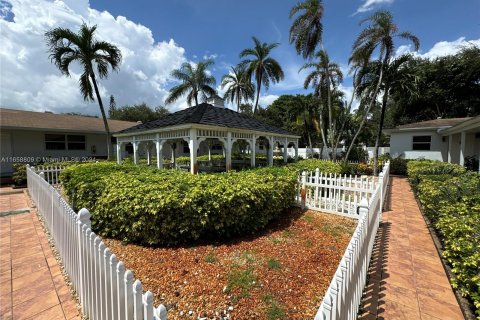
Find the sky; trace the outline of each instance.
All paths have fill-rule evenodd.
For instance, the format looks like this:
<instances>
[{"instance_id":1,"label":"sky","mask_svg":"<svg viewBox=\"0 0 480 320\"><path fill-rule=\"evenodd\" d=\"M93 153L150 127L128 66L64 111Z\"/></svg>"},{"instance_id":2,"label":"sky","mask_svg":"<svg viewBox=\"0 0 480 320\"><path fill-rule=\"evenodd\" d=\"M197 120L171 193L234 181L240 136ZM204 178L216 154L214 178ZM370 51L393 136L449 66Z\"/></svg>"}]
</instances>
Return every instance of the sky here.
<instances>
[{"instance_id":1,"label":"sky","mask_svg":"<svg viewBox=\"0 0 480 320\"><path fill-rule=\"evenodd\" d=\"M0 0L0 107L35 111L74 112L99 115L98 103L84 101L78 87L78 80L81 70L77 64L71 67L71 77L63 76L50 61L43 34L54 27L66 27L77 31L82 22L98 26L96 39L110 42L121 48L123 60L119 71L111 73L107 79L100 79L100 90L104 104L108 104L110 95L114 95L117 106L130 105L144 102L153 107L163 105L169 89L177 83L169 75L184 62L196 62L210 57L215 63L209 70L216 79L216 87L220 95L225 91L220 86L222 76L228 73L231 67L240 62L239 54L242 50L253 46L252 35L267 43L280 43L270 54L281 64L285 74L284 80L261 92L260 105L265 108L283 94L306 94L312 90L303 88L305 73L298 70L305 62L296 52L288 40L290 25L289 12L297 0L178 0L172 1L128 0ZM470 43L480 45L480 0L437 1L433 0L324 0L323 44L331 59L340 65L346 75L348 71L348 60L353 42L364 26L358 24L377 10L390 10L400 30L413 32L420 40L420 50L413 54L432 59L457 52L463 45ZM172 112L188 107L184 98L165 106ZM396 43L396 54L412 52L412 47L399 39ZM352 90L351 78L347 76L341 86L348 98Z\"/></svg>"}]
</instances>

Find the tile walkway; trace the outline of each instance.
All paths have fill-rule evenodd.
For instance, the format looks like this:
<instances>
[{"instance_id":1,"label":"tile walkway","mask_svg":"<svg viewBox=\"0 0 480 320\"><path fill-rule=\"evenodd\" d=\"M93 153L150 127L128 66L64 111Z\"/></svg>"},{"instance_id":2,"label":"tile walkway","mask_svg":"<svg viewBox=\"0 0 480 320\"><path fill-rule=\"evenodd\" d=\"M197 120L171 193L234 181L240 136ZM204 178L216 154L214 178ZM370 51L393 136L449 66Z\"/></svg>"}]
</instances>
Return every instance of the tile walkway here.
<instances>
[{"instance_id":1,"label":"tile walkway","mask_svg":"<svg viewBox=\"0 0 480 320\"><path fill-rule=\"evenodd\" d=\"M427 320L450 319L455 320L464 318L450 285L447 277L428 229L419 209L407 179L392 176L389 198L383 216L383 222L378 232L373 254L369 273L370 279L365 290L362 305L363 314L358 319L418 319Z\"/></svg>"},{"instance_id":2,"label":"tile walkway","mask_svg":"<svg viewBox=\"0 0 480 320\"><path fill-rule=\"evenodd\" d=\"M22 209L30 209L30 212L11 215L0 217L0 319L4 320L11 319L17 320L26 319L66 320L75 319L80 319L76 304L65 282L34 209L29 206L29 199L23 191L17 192L7 188L0 188L0 212L4 212Z\"/></svg>"}]
</instances>

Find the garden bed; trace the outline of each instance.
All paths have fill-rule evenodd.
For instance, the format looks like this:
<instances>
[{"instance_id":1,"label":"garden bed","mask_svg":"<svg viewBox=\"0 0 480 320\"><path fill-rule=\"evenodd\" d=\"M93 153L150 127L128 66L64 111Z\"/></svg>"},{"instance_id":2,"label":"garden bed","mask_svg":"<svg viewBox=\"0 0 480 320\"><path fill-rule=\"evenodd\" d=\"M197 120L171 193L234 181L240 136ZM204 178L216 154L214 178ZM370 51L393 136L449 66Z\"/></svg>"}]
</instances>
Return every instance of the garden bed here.
<instances>
[{"instance_id":1,"label":"garden bed","mask_svg":"<svg viewBox=\"0 0 480 320\"><path fill-rule=\"evenodd\" d=\"M145 291L150 290L155 296L155 305L162 303L169 309L169 319L220 319L229 315L229 319L308 319L313 318L356 226L356 220L310 211L302 213L300 209L291 209L279 218L271 222L261 234L226 242L206 243L197 243L196 245L165 248L144 247L132 244L124 245L121 241L110 239L105 240L106 245L117 255L142 283Z\"/></svg>"}]
</instances>

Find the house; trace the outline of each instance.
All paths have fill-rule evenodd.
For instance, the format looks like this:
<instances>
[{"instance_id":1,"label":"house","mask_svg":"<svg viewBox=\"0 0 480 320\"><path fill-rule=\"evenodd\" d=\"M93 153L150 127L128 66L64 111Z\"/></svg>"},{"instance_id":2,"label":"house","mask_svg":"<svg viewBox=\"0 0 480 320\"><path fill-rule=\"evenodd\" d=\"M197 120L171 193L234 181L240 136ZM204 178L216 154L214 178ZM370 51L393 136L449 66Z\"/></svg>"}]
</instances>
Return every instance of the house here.
<instances>
[{"instance_id":1,"label":"house","mask_svg":"<svg viewBox=\"0 0 480 320\"><path fill-rule=\"evenodd\" d=\"M478 160L480 157L480 116L469 118L436 119L403 125L398 126L392 129L387 129L383 131L390 136L390 153L392 157L402 157L408 159L415 159L422 158L446 162L450 162L464 165L466 157L474 157Z\"/></svg>"},{"instance_id":2,"label":"house","mask_svg":"<svg viewBox=\"0 0 480 320\"><path fill-rule=\"evenodd\" d=\"M240 144L247 148L250 156L250 163L252 167L256 166L255 154L260 151L266 153L268 166L273 164L274 148L283 147L283 158L286 163L288 156L288 147L293 146L298 156L298 142L299 136L286 130L269 125L245 114L239 113L224 107L223 100L216 96L206 102L168 115L159 119L135 126L113 134L117 139L117 163L122 163L122 157L125 153L127 147L133 149L134 163L138 163L140 153L147 151L147 162L150 163L151 155L156 155L157 167L163 167L163 158L171 154L172 163L175 163L175 158L186 153L190 158L190 171L195 174L198 170L197 161L197 155L205 154L211 154L214 147L224 152L226 170L230 170L232 166L232 152Z\"/></svg>"},{"instance_id":3,"label":"house","mask_svg":"<svg viewBox=\"0 0 480 320\"><path fill-rule=\"evenodd\" d=\"M106 134L102 118L57 114L46 112L37 112L0 108L0 134L1 140L0 157L0 171L1 177L10 177L13 171L12 163L28 163L49 162L67 160L83 160L107 157L107 151ZM137 125L136 121L132 122L113 120L108 120L110 131L115 132Z\"/></svg>"}]
</instances>

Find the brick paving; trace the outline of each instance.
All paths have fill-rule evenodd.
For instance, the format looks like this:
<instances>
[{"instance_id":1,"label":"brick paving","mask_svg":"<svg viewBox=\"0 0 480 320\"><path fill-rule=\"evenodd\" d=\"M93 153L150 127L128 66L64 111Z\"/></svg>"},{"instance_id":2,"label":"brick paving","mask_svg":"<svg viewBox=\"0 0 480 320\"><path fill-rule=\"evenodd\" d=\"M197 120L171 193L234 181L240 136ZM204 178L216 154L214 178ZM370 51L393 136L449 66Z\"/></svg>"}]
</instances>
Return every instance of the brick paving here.
<instances>
[{"instance_id":1,"label":"brick paving","mask_svg":"<svg viewBox=\"0 0 480 320\"><path fill-rule=\"evenodd\" d=\"M377 235L369 273L369 282L365 290L361 308L363 312L358 319L420 319L424 320L453 319L464 319L463 315L451 287L428 229L419 209L407 179L396 177L392 177L387 207L383 214L383 221Z\"/></svg>"},{"instance_id":2,"label":"brick paving","mask_svg":"<svg viewBox=\"0 0 480 320\"><path fill-rule=\"evenodd\" d=\"M34 208L30 208L28 196L22 191L15 193L15 189L1 188L0 193L0 212L9 212L21 209L30 209L30 212L10 215L0 217L0 319L5 320L12 319L16 320L27 319L67 320L74 319L81 319L76 307L76 303L65 282L60 269L52 252L46 236L38 219Z\"/></svg>"}]
</instances>

